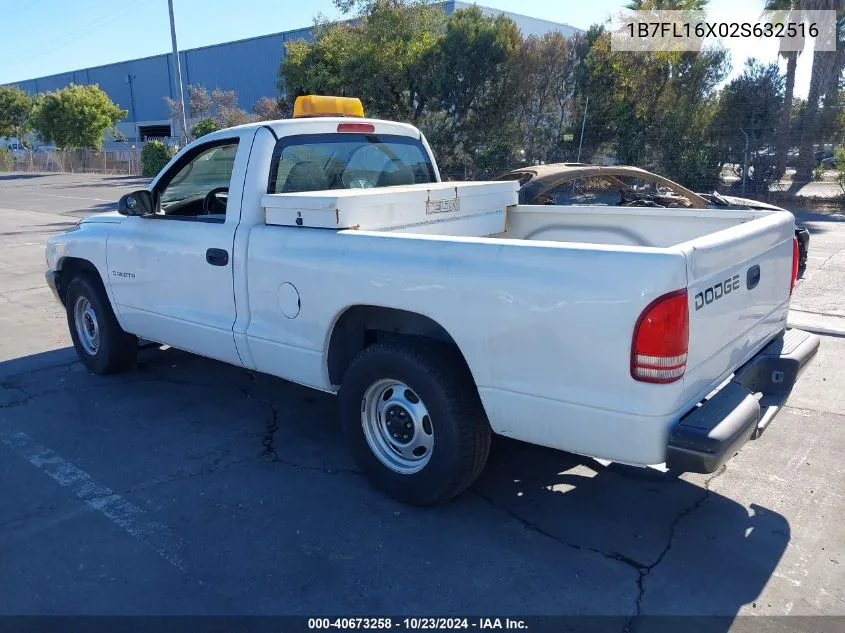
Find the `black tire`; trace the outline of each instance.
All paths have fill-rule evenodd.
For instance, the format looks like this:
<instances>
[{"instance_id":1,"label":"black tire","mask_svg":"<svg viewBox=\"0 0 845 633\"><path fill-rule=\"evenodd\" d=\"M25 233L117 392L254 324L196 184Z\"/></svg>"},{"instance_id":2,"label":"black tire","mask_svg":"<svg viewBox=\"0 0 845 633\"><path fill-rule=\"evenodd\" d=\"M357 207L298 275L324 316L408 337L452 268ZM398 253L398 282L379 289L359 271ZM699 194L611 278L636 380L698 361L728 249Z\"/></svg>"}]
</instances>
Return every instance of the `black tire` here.
<instances>
[{"instance_id":1,"label":"black tire","mask_svg":"<svg viewBox=\"0 0 845 633\"><path fill-rule=\"evenodd\" d=\"M427 506L448 501L462 492L474 482L482 471L488 456L492 434L475 385L462 359L456 350L437 342L402 341L377 343L366 348L356 357L346 373L339 398L341 420L348 447L353 457L373 486L394 499L416 506ZM397 472L384 464L371 448L365 435L362 410L364 396L371 385L388 378L401 381L417 394L429 413L434 442L429 460L419 473L407 474Z\"/></svg>"},{"instance_id":2,"label":"black tire","mask_svg":"<svg viewBox=\"0 0 845 633\"><path fill-rule=\"evenodd\" d=\"M808 251L810 235L808 230L804 227L800 227L796 230L795 234L798 241L799 251L799 255L798 278L802 278L806 270L808 255Z\"/></svg>"},{"instance_id":3,"label":"black tire","mask_svg":"<svg viewBox=\"0 0 845 633\"><path fill-rule=\"evenodd\" d=\"M74 277L69 283L65 298L65 302L68 325L75 350L82 363L94 374L109 374L128 370L134 366L138 348L138 337L123 331L117 321L100 279L91 273L83 273ZM87 299L95 315L99 337L99 344L95 353L91 353L80 340L75 321L75 307L80 298Z\"/></svg>"}]
</instances>

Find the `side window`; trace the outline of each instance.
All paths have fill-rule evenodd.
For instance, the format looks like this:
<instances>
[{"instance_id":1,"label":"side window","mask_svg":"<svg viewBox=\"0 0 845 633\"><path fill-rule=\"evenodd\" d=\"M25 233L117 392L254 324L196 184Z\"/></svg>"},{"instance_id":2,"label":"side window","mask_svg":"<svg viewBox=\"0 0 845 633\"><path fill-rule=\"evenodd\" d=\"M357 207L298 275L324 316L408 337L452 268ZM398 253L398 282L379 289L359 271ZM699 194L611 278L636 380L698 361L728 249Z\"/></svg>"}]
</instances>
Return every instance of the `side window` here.
<instances>
[{"instance_id":1,"label":"side window","mask_svg":"<svg viewBox=\"0 0 845 633\"><path fill-rule=\"evenodd\" d=\"M158 215L174 219L197 220L223 223L225 219L229 188L238 146L237 140L226 140L200 149L188 157L186 162L174 165L172 178L169 173L158 185L159 201Z\"/></svg>"}]
</instances>

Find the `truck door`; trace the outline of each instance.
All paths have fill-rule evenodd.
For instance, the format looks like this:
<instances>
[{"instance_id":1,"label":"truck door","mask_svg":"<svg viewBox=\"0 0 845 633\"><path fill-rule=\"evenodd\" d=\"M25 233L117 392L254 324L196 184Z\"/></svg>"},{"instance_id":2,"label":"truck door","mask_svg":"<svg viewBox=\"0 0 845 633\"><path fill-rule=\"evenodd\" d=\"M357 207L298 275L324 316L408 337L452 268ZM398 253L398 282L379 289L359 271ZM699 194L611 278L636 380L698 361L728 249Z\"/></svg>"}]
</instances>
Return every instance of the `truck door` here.
<instances>
[{"instance_id":1,"label":"truck door","mask_svg":"<svg viewBox=\"0 0 845 633\"><path fill-rule=\"evenodd\" d=\"M154 213L143 217L127 217L109 239L107 247L109 278L116 304L125 328L141 337L230 363L241 364L236 348L232 330L236 315L233 282L233 239L240 217L243 184L254 130L244 130L223 138L218 137L187 152L153 183Z\"/></svg>"}]
</instances>

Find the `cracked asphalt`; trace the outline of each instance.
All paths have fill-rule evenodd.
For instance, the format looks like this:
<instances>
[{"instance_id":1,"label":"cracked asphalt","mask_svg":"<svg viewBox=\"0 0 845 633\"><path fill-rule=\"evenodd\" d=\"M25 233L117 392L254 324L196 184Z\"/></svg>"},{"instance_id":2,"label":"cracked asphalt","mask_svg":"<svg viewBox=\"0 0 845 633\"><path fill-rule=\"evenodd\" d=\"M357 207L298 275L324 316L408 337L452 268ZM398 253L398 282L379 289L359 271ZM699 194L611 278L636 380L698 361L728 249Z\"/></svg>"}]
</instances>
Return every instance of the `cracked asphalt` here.
<instances>
[{"instance_id":1,"label":"cracked asphalt","mask_svg":"<svg viewBox=\"0 0 845 633\"><path fill-rule=\"evenodd\" d=\"M787 406L765 433L714 475L673 478L655 470L624 467L506 440L496 441L485 473L470 491L446 506L423 510L402 506L369 489L343 447L334 398L284 381L156 345L142 348L136 371L106 378L90 375L74 357L63 311L43 283L44 240L93 210L103 210L142 181L86 175L17 177L0 176L0 614L61 614L612 615L622 631L635 615L722 615L721 631L742 626L736 615L845 615L845 427L845 305L841 288L845 266L845 216L839 211L804 213L812 234L808 271L795 290L792 321L825 333L819 355L796 387Z\"/></svg>"}]
</instances>

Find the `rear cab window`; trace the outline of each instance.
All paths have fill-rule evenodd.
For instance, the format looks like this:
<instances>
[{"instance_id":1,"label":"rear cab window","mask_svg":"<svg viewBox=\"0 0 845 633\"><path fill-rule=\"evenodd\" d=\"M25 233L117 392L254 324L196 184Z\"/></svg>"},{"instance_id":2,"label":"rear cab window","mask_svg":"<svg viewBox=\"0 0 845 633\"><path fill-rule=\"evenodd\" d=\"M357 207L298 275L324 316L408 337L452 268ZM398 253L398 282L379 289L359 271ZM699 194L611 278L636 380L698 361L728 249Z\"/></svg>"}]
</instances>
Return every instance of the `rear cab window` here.
<instances>
[{"instance_id":1,"label":"rear cab window","mask_svg":"<svg viewBox=\"0 0 845 633\"><path fill-rule=\"evenodd\" d=\"M289 193L338 189L367 188L428 183L436 182L435 172L426 148L419 139L407 136L384 134L330 134L296 135L283 137L277 142L272 160L267 193Z\"/></svg>"}]
</instances>

